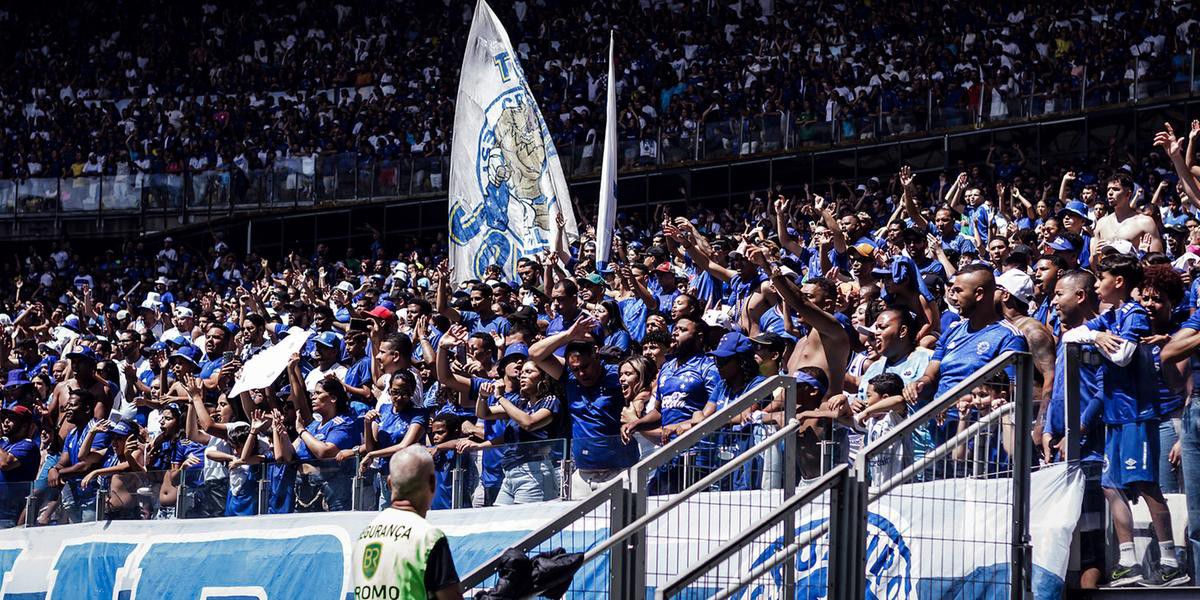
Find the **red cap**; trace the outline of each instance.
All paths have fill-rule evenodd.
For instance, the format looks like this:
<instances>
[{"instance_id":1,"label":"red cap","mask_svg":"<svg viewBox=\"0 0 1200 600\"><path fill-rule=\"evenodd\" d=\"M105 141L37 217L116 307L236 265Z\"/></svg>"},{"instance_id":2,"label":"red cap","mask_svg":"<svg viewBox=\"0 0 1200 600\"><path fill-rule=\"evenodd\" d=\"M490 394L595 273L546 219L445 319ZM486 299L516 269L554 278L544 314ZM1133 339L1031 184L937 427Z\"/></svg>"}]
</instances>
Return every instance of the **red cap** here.
<instances>
[{"instance_id":1,"label":"red cap","mask_svg":"<svg viewBox=\"0 0 1200 600\"><path fill-rule=\"evenodd\" d=\"M395 318L395 314L390 310L383 306L377 306L371 310L368 314L375 317L387 320L391 320Z\"/></svg>"},{"instance_id":2,"label":"red cap","mask_svg":"<svg viewBox=\"0 0 1200 600\"><path fill-rule=\"evenodd\" d=\"M26 419L32 419L33 415L29 408L22 405L17 405L13 407L5 409L1 412L9 412Z\"/></svg>"},{"instance_id":3,"label":"red cap","mask_svg":"<svg viewBox=\"0 0 1200 600\"><path fill-rule=\"evenodd\" d=\"M671 266L669 262L665 262L659 264L655 269L655 271L662 272L671 272Z\"/></svg>"}]
</instances>

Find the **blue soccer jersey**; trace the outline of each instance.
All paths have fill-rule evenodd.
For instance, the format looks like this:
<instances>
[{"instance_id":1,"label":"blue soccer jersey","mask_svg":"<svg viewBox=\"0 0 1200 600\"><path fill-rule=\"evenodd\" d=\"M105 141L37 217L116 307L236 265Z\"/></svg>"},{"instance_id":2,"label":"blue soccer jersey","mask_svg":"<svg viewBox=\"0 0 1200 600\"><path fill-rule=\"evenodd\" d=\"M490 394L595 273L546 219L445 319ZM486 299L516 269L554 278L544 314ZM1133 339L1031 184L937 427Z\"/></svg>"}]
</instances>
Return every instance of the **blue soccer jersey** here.
<instances>
[{"instance_id":1,"label":"blue soccer jersey","mask_svg":"<svg viewBox=\"0 0 1200 600\"><path fill-rule=\"evenodd\" d=\"M1003 320L989 324L977 330L972 330L969 319L963 319L952 324L940 337L930 360L940 362L937 390L934 397L940 397L1001 354L1009 350L1027 352L1028 345L1024 337L1016 327ZM1010 365L1008 372L1011 381L1015 374Z\"/></svg>"},{"instance_id":2,"label":"blue soccer jersey","mask_svg":"<svg viewBox=\"0 0 1200 600\"><path fill-rule=\"evenodd\" d=\"M1147 362L1147 356L1135 351L1130 362L1123 367L1105 358L1100 367L1102 391L1104 401L1102 414L1105 424L1114 425L1146 421L1159 418L1153 395L1157 388L1153 361ZM1141 337L1150 335L1151 327L1148 315L1144 308L1136 302L1127 302L1119 308L1110 310L1088 321L1085 326L1092 331L1109 333L1135 345L1139 343Z\"/></svg>"},{"instance_id":3,"label":"blue soccer jersey","mask_svg":"<svg viewBox=\"0 0 1200 600\"><path fill-rule=\"evenodd\" d=\"M715 362L708 355L696 355L680 361L676 358L668 360L659 372L655 394L655 399L662 417L662 425L671 425L689 420L695 412L701 411L718 386L720 379Z\"/></svg>"}]
</instances>

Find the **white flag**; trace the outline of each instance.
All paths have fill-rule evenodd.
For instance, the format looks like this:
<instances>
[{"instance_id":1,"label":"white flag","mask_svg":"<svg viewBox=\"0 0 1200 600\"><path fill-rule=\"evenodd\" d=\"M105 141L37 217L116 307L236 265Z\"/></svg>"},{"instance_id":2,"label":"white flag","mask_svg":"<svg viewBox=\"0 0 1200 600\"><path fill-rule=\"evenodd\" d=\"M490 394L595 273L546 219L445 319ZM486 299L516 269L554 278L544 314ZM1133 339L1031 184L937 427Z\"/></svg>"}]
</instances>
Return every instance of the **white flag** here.
<instances>
[{"instance_id":1,"label":"white flag","mask_svg":"<svg viewBox=\"0 0 1200 600\"><path fill-rule=\"evenodd\" d=\"M596 250L597 270L604 268L609 259L615 223L617 200L616 196L618 167L617 158L617 125L613 35L610 30L610 42L607 87L607 103L602 173L600 182L599 205L596 230L597 241Z\"/></svg>"},{"instance_id":2,"label":"white flag","mask_svg":"<svg viewBox=\"0 0 1200 600\"><path fill-rule=\"evenodd\" d=\"M557 215L561 213L568 242L578 238L569 192L553 142L505 31L485 0L478 0L466 46L456 104L449 188L449 217L450 257L456 282L481 278L488 265L499 265L507 279L514 279L517 259L551 248L558 234Z\"/></svg>"}]
</instances>

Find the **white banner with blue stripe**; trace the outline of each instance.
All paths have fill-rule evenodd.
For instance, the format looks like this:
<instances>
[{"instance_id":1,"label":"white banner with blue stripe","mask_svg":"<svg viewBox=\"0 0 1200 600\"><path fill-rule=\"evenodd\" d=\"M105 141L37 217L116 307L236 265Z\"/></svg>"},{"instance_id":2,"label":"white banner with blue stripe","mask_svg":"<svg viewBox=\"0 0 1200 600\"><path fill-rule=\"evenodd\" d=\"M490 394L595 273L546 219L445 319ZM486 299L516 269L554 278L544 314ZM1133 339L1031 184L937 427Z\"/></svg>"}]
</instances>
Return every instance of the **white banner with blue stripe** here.
<instances>
[{"instance_id":1,"label":"white banner with blue stripe","mask_svg":"<svg viewBox=\"0 0 1200 600\"><path fill-rule=\"evenodd\" d=\"M349 512L194 520L122 521L0 531L0 596L8 600L78 599L85 600L303 598L317 600L353 598L350 558L352 542L375 513ZM871 507L868 547L868 591L874 599L1008 598L1008 540L1013 520L1003 501L1012 481L1001 479L962 479L903 486ZM658 537L655 525L648 532L648 556L655 557L655 571L679 573L689 557L703 556L766 513L779 492L713 492L687 503L661 526L669 528L670 540ZM1032 474L1031 513L1035 599L1060 598L1071 540L1082 502L1083 475L1059 465ZM576 501L544 504L430 512L430 520L446 533L460 574L465 574L542 524L576 506ZM827 539L799 553L793 563L801 598L820 598L826 577ZM577 524L563 537L566 550L580 552L607 536L607 525L601 515ZM600 559L586 566L576 575L576 589L607 589L607 564ZM782 544L756 544L739 558L746 572L770 559ZM778 571L760 579L738 597L764 598L777 596ZM796 526L801 533L821 524L827 516L818 510L802 512ZM702 580L688 590L697 597L710 597L715 589ZM647 583L652 588L666 583L653 575Z\"/></svg>"}]
</instances>

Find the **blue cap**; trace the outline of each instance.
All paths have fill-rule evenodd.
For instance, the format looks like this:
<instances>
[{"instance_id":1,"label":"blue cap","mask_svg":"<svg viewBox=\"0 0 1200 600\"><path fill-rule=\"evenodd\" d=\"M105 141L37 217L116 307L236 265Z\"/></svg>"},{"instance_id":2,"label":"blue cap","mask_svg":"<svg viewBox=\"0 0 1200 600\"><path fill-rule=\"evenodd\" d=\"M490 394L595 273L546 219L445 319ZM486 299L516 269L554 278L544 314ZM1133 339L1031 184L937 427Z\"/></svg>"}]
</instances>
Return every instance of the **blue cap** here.
<instances>
[{"instance_id":1,"label":"blue cap","mask_svg":"<svg viewBox=\"0 0 1200 600\"><path fill-rule=\"evenodd\" d=\"M80 327L80 320L78 316L74 315L70 315L65 318L63 322L63 326L74 331L79 331Z\"/></svg>"},{"instance_id":2,"label":"blue cap","mask_svg":"<svg viewBox=\"0 0 1200 600\"><path fill-rule=\"evenodd\" d=\"M708 353L711 356L718 358L726 358L751 351L753 347L751 341L741 333L735 332L731 332L724 335L719 342L716 348Z\"/></svg>"},{"instance_id":3,"label":"blue cap","mask_svg":"<svg viewBox=\"0 0 1200 600\"><path fill-rule=\"evenodd\" d=\"M340 341L337 335L333 332L329 331L325 331L317 335L314 341L317 344L336 349L339 348L339 343Z\"/></svg>"},{"instance_id":4,"label":"blue cap","mask_svg":"<svg viewBox=\"0 0 1200 600\"><path fill-rule=\"evenodd\" d=\"M122 310L122 306L118 303L111 303L107 308L108 311L113 312L118 312Z\"/></svg>"},{"instance_id":5,"label":"blue cap","mask_svg":"<svg viewBox=\"0 0 1200 600\"><path fill-rule=\"evenodd\" d=\"M22 369L13 369L8 372L7 377L7 381L4 385L4 388L8 389L31 384L31 381L29 381L27 372Z\"/></svg>"},{"instance_id":6,"label":"blue cap","mask_svg":"<svg viewBox=\"0 0 1200 600\"><path fill-rule=\"evenodd\" d=\"M1091 219L1088 218L1088 208L1086 204L1081 201L1073 200L1066 203L1065 207L1061 210L1059 212L1057 216L1061 219L1065 213L1070 213L1080 218L1087 224L1091 224Z\"/></svg>"},{"instance_id":7,"label":"blue cap","mask_svg":"<svg viewBox=\"0 0 1200 600\"><path fill-rule=\"evenodd\" d=\"M143 355L149 356L161 351L167 350L168 348L167 344L161 341L158 341L143 349Z\"/></svg>"},{"instance_id":8,"label":"blue cap","mask_svg":"<svg viewBox=\"0 0 1200 600\"><path fill-rule=\"evenodd\" d=\"M179 348L190 345L190 341L185 337L181 335L179 335L167 340L167 345L172 347Z\"/></svg>"},{"instance_id":9,"label":"blue cap","mask_svg":"<svg viewBox=\"0 0 1200 600\"><path fill-rule=\"evenodd\" d=\"M83 346L65 356L68 359L84 359L92 361L94 363L99 361L100 359L93 349L87 346Z\"/></svg>"},{"instance_id":10,"label":"blue cap","mask_svg":"<svg viewBox=\"0 0 1200 600\"><path fill-rule=\"evenodd\" d=\"M813 388L823 397L827 391L827 386L822 384L820 381L808 374L802 371L798 371L793 375L799 385L807 385Z\"/></svg>"},{"instance_id":11,"label":"blue cap","mask_svg":"<svg viewBox=\"0 0 1200 600\"><path fill-rule=\"evenodd\" d=\"M112 425L108 432L110 435L121 438L127 437L137 431L137 425L131 421L123 419L112 424Z\"/></svg>"},{"instance_id":12,"label":"blue cap","mask_svg":"<svg viewBox=\"0 0 1200 600\"><path fill-rule=\"evenodd\" d=\"M528 349L526 345L522 343L515 343L506 347L503 355L498 364L501 369L511 360L518 359L523 361L528 359Z\"/></svg>"},{"instance_id":13,"label":"blue cap","mask_svg":"<svg viewBox=\"0 0 1200 600\"><path fill-rule=\"evenodd\" d=\"M396 303L389 299L384 299L379 302L378 306L384 307L393 312L396 312L397 308Z\"/></svg>"},{"instance_id":14,"label":"blue cap","mask_svg":"<svg viewBox=\"0 0 1200 600\"><path fill-rule=\"evenodd\" d=\"M286 398L290 396L292 391L291 384L284 386L278 390L274 395L278 398Z\"/></svg>"},{"instance_id":15,"label":"blue cap","mask_svg":"<svg viewBox=\"0 0 1200 600\"><path fill-rule=\"evenodd\" d=\"M173 359L177 358L186 361L199 369L199 359L201 355L201 350L197 347L189 344L181 347L171 354L171 358Z\"/></svg>"},{"instance_id":16,"label":"blue cap","mask_svg":"<svg viewBox=\"0 0 1200 600\"><path fill-rule=\"evenodd\" d=\"M1060 236L1047 243L1047 246L1051 249L1056 251L1073 252L1077 251L1073 244L1066 239Z\"/></svg>"}]
</instances>

